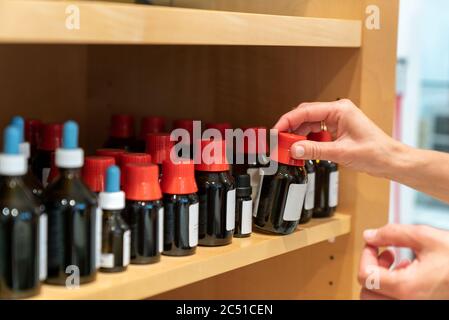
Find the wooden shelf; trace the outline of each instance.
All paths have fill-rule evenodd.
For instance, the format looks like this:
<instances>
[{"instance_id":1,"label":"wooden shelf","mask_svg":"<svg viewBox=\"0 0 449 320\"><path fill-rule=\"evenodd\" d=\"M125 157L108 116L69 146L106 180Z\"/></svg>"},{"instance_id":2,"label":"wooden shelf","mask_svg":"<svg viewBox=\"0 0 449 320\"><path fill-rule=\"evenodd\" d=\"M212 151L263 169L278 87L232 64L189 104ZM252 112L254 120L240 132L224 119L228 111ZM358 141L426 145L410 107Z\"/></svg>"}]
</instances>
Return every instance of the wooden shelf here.
<instances>
[{"instance_id":1,"label":"wooden shelf","mask_svg":"<svg viewBox=\"0 0 449 320\"><path fill-rule=\"evenodd\" d=\"M109 274L99 273L96 282L82 286L80 289L70 290L63 287L44 285L41 294L35 299L143 299L204 279L242 267L301 248L334 238L350 232L350 216L338 214L331 218L314 220L308 224L300 227L295 233L287 236L278 236L255 233L249 238L239 239L234 239L232 244L228 246L210 248L204 247L199 247L195 255L188 257L169 257L163 256L159 264L140 266L131 265L126 272L115 274Z\"/></svg>"},{"instance_id":2,"label":"wooden shelf","mask_svg":"<svg viewBox=\"0 0 449 320\"><path fill-rule=\"evenodd\" d=\"M361 47L361 22L357 20L346 20L258 14L151 6L102 2L17 0L0 0L0 43L38 43L111 44L170 44L193 45L243 45L288 46L341 47ZM80 9L80 30L70 30L66 26L66 9L72 3Z\"/></svg>"}]
</instances>

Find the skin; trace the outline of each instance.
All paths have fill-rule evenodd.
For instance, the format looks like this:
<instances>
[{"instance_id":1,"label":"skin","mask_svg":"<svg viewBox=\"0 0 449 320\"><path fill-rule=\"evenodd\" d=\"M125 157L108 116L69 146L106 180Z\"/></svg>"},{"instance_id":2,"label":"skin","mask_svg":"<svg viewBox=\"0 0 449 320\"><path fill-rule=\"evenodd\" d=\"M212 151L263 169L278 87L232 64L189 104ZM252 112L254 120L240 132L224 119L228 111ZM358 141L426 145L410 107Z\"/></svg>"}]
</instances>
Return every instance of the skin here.
<instances>
[{"instance_id":1,"label":"skin","mask_svg":"<svg viewBox=\"0 0 449 320\"><path fill-rule=\"evenodd\" d=\"M391 138L378 127L358 108L349 100L344 99L332 102L304 103L281 117L274 127L280 131L289 131L301 135L306 135L311 132L320 132L322 120L333 137L333 142L300 141L292 146L292 157L299 159L323 159L335 162L342 166L372 175L396 181L449 203L449 154L426 150L414 149ZM376 230L366 230L364 234L366 245L362 254L359 273L359 281L363 287L361 294L361 299L449 299L449 232L425 226L407 225L388 225ZM413 262L407 261L395 261L394 252L387 250L381 252L381 248L390 246L411 248L417 257ZM371 288L369 282L373 274L373 267L379 276L380 288Z\"/></svg>"}]
</instances>

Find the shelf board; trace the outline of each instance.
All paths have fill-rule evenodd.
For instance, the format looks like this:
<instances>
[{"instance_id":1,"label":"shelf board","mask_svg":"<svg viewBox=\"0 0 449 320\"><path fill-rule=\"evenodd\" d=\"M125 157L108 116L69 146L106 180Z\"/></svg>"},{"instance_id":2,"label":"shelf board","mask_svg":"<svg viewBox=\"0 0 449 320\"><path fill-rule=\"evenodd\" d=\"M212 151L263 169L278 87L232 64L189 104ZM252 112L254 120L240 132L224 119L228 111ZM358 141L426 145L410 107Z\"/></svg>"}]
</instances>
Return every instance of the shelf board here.
<instances>
[{"instance_id":1,"label":"shelf board","mask_svg":"<svg viewBox=\"0 0 449 320\"><path fill-rule=\"evenodd\" d=\"M0 0L0 43L103 44L130 44L235 45L286 46L343 47L361 47L361 21L244 13L129 4L98 2L39 0ZM66 8L73 3L80 9L80 30L70 30L66 26Z\"/></svg>"},{"instance_id":2,"label":"shelf board","mask_svg":"<svg viewBox=\"0 0 449 320\"><path fill-rule=\"evenodd\" d=\"M63 287L44 285L41 294L35 299L143 299L192 283L273 257L343 235L350 233L350 216L337 213L334 217L325 219L316 219L305 225L299 227L297 231L290 235L284 236L269 235L257 233L253 233L251 237L240 239L234 238L232 245L217 247L198 247L196 254L188 257L172 257L162 256L161 261L153 265L147 265L141 266L131 265L126 272L114 274L99 273L96 282L84 285L77 289L70 290Z\"/></svg>"}]
</instances>

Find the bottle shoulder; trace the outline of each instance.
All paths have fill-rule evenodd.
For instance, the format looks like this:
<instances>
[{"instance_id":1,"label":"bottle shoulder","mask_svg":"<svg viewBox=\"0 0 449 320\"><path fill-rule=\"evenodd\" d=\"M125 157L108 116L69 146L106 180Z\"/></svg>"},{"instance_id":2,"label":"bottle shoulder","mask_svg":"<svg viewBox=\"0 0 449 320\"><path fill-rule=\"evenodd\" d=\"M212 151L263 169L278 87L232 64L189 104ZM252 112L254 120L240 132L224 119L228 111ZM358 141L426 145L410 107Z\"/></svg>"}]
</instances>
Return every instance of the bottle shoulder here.
<instances>
[{"instance_id":1,"label":"bottle shoulder","mask_svg":"<svg viewBox=\"0 0 449 320\"><path fill-rule=\"evenodd\" d=\"M199 187L205 186L206 187L212 186L217 187L224 186L229 189L233 189L235 185L234 183L234 179L229 171L218 172L214 172L196 171L195 174L196 181Z\"/></svg>"},{"instance_id":2,"label":"bottle shoulder","mask_svg":"<svg viewBox=\"0 0 449 320\"><path fill-rule=\"evenodd\" d=\"M40 212L40 204L35 197L32 192L26 185L22 177L8 177L0 176L0 208L14 208L18 209L22 211L27 211Z\"/></svg>"},{"instance_id":3,"label":"bottle shoulder","mask_svg":"<svg viewBox=\"0 0 449 320\"><path fill-rule=\"evenodd\" d=\"M95 194L91 191L89 189L79 177L73 178L67 178L61 175L57 179L47 186L44 192L43 196L44 202L52 201L60 199L69 199L81 202L86 202L92 205L97 205L97 198Z\"/></svg>"}]
</instances>

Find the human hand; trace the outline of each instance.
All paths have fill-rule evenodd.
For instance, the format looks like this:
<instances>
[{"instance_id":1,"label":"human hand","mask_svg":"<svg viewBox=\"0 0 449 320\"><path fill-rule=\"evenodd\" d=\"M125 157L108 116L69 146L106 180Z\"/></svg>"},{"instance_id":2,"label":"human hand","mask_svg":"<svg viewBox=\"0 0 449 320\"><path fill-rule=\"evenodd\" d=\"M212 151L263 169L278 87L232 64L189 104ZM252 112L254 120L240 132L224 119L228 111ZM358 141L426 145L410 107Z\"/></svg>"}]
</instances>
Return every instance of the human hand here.
<instances>
[{"instance_id":1,"label":"human hand","mask_svg":"<svg viewBox=\"0 0 449 320\"><path fill-rule=\"evenodd\" d=\"M339 101L320 103L304 103L281 117L274 127L280 131L289 131L301 135L306 135L312 132L320 132L323 120L333 138L333 142L323 142L303 141L295 143L292 149L292 156L299 159L316 159L329 160L350 168L377 176L388 177L386 170L392 167L391 163L399 158L396 154L406 147L387 135L369 119L350 100L344 99Z\"/></svg>"},{"instance_id":2,"label":"human hand","mask_svg":"<svg viewBox=\"0 0 449 320\"><path fill-rule=\"evenodd\" d=\"M368 230L363 234L367 244L362 254L359 272L359 281L363 288L361 294L361 299L449 299L449 232L425 226L403 225L397 225L391 224L376 230ZM395 259L394 253L388 249L379 254L379 248L387 246L406 247L414 251L416 258L413 262L406 260L400 262L395 268L391 269Z\"/></svg>"}]
</instances>

